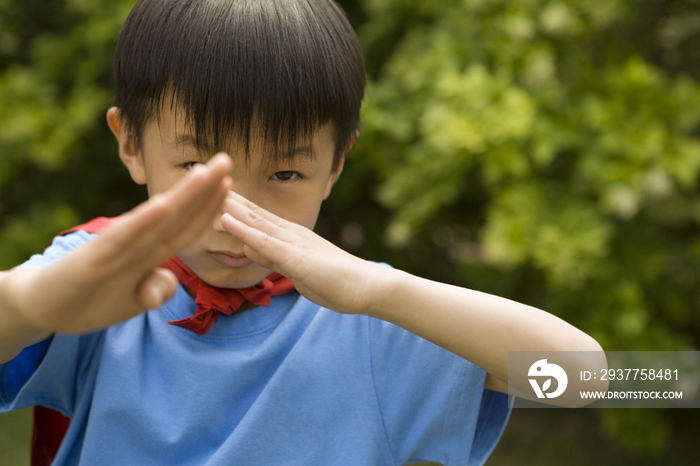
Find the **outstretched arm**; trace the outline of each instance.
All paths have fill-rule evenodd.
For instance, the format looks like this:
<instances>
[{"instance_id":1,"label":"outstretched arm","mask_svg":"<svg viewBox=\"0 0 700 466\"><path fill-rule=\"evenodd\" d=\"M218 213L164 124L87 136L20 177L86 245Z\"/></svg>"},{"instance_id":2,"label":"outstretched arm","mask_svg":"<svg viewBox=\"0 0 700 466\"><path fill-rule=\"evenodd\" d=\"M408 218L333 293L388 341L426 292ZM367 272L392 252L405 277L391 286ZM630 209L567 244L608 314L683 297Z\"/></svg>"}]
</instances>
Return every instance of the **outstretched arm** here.
<instances>
[{"instance_id":1,"label":"outstretched arm","mask_svg":"<svg viewBox=\"0 0 700 466\"><path fill-rule=\"evenodd\" d=\"M245 252L252 260L291 279L301 294L318 304L340 313L364 314L391 322L464 358L481 367L490 374L487 387L506 391L508 379L508 351L603 351L594 339L557 317L541 310L506 299L473 290L436 282L365 261L344 251L302 226L283 220L231 191L224 205L221 223L227 231L245 243Z\"/></svg>"},{"instance_id":2,"label":"outstretched arm","mask_svg":"<svg viewBox=\"0 0 700 466\"><path fill-rule=\"evenodd\" d=\"M56 332L79 333L97 330L128 319L148 309L157 307L171 297L177 287L177 280L172 272L158 267L173 253L195 239L210 226L230 186L230 180L227 175L232 167L229 156L221 155L213 158L206 166L196 168L166 192L156 195L124 216L123 220L106 230L95 239L47 267L23 267L0 273L0 363L11 359L25 347L41 340Z\"/></svg>"}]
</instances>

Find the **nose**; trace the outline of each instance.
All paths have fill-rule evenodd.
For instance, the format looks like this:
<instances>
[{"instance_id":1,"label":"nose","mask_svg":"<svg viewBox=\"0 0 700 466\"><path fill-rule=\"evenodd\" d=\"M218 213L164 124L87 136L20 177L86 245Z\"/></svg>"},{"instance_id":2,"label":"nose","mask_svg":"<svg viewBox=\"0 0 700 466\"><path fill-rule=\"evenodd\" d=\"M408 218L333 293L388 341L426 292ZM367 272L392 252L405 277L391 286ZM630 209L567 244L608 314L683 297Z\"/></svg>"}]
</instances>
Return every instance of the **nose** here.
<instances>
[{"instance_id":1,"label":"nose","mask_svg":"<svg viewBox=\"0 0 700 466\"><path fill-rule=\"evenodd\" d=\"M220 211L215 217L213 224L213 228L215 231L222 232L226 232L222 225L221 218L222 214Z\"/></svg>"},{"instance_id":2,"label":"nose","mask_svg":"<svg viewBox=\"0 0 700 466\"><path fill-rule=\"evenodd\" d=\"M265 196L260 196L260 191L250 187L250 186L240 182L237 184L234 178L234 187L228 193L234 192L250 200L258 205L261 205L260 201L265 202ZM221 217L223 214L223 210L215 216L213 223L213 228L215 231L228 233L224 228L221 221ZM221 207L225 207L225 200Z\"/></svg>"}]
</instances>

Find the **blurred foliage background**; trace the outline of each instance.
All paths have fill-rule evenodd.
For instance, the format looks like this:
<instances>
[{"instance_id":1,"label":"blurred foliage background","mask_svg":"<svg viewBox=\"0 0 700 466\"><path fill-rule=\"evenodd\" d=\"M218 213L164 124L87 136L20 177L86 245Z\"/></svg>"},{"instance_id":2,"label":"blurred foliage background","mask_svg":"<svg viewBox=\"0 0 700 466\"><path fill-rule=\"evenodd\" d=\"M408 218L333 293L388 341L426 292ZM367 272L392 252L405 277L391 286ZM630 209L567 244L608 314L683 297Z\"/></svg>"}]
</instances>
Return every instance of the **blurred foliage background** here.
<instances>
[{"instance_id":1,"label":"blurred foliage background","mask_svg":"<svg viewBox=\"0 0 700 466\"><path fill-rule=\"evenodd\" d=\"M504 296L548 310L594 336L606 350L696 350L700 341L700 194L697 183L700 160L700 0L348 0L341 1L357 30L366 55L369 83L363 112L364 130L329 201L324 206L317 231L352 252L431 278ZM0 270L12 267L40 250L56 232L98 215L117 216L147 198L144 188L134 185L121 165L104 117L114 92L110 63L115 37L135 0L0 0ZM686 411L650 410L516 411L489 464L696 464L692 442L700 429ZM10 436L1 435L0 463L11 464L12 452L27 447ZM26 414L0 416L1 432L27 429Z\"/></svg>"}]
</instances>

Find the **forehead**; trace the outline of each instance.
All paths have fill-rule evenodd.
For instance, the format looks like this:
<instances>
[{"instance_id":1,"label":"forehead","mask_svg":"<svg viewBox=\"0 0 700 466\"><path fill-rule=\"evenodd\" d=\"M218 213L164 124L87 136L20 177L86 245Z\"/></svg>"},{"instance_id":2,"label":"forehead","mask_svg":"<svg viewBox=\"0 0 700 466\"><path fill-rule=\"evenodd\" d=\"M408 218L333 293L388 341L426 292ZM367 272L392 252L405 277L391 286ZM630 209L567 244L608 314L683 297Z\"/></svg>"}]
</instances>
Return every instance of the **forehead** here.
<instances>
[{"instance_id":1,"label":"forehead","mask_svg":"<svg viewBox=\"0 0 700 466\"><path fill-rule=\"evenodd\" d=\"M160 143L166 150L170 150L197 154L199 158L206 159L218 152L225 152L235 157L243 156L247 162L252 158L259 159L265 162L273 162L286 159L306 158L313 160L334 156L335 148L335 129L333 123L327 123L316 128L310 135L293 135L292 139L285 135L272 140L265 135L262 122L256 117L251 123L247 138L236 129L220 129L218 138L206 131L198 133L183 108L177 105L162 107L147 125L144 132L144 144Z\"/></svg>"}]
</instances>

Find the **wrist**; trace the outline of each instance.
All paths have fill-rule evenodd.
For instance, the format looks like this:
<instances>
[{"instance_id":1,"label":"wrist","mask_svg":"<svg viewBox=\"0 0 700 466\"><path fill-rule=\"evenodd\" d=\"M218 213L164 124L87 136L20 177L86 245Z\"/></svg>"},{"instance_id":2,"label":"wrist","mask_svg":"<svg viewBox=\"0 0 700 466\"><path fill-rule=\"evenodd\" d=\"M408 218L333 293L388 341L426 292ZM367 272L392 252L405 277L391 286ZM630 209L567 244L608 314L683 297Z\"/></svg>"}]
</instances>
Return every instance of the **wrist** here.
<instances>
[{"instance_id":1,"label":"wrist","mask_svg":"<svg viewBox=\"0 0 700 466\"><path fill-rule=\"evenodd\" d=\"M5 327L7 325L19 326L22 319L18 310L17 302L15 294L13 290L14 287L10 284L12 271L4 271L0 273L0 319Z\"/></svg>"},{"instance_id":2,"label":"wrist","mask_svg":"<svg viewBox=\"0 0 700 466\"><path fill-rule=\"evenodd\" d=\"M370 298L365 315L383 320L392 321L392 313L395 308L394 304L398 295L402 290L409 275L403 271L373 263L373 269L369 276L370 290L369 294Z\"/></svg>"},{"instance_id":3,"label":"wrist","mask_svg":"<svg viewBox=\"0 0 700 466\"><path fill-rule=\"evenodd\" d=\"M36 271L30 268L20 269L16 268L6 272L0 272L0 320L2 327L2 333L6 334L9 329L12 329L14 334L18 336L22 335L51 334L44 331L29 318L25 311L29 306L23 305L22 290L32 288L28 283Z\"/></svg>"},{"instance_id":4,"label":"wrist","mask_svg":"<svg viewBox=\"0 0 700 466\"><path fill-rule=\"evenodd\" d=\"M17 294L16 277L18 271L15 269L9 272L0 272L0 363L8 361L15 357L21 350L30 345L42 340L50 335L50 333L42 331L34 327L25 317L22 313Z\"/></svg>"}]
</instances>

